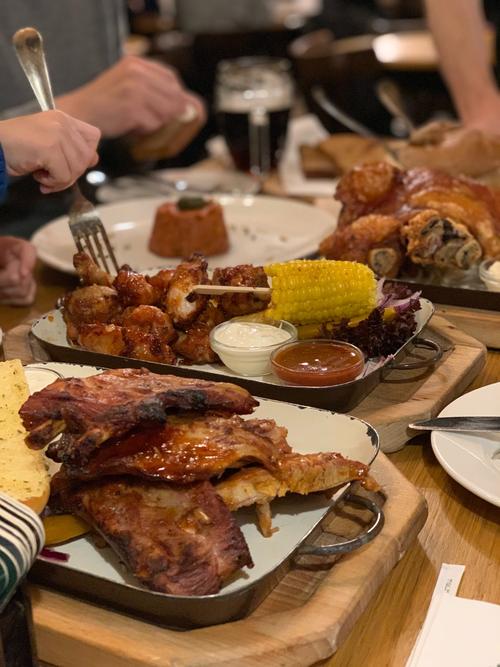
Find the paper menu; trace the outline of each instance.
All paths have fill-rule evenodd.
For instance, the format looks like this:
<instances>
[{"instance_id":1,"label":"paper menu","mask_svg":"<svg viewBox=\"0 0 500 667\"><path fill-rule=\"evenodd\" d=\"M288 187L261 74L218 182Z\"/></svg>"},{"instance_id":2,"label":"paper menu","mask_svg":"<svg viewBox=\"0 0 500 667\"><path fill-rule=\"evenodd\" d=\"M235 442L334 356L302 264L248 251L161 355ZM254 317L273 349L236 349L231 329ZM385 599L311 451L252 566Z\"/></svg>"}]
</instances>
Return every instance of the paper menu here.
<instances>
[{"instance_id":1,"label":"paper menu","mask_svg":"<svg viewBox=\"0 0 500 667\"><path fill-rule=\"evenodd\" d=\"M500 663L500 605L448 595L444 595L440 598L434 619L414 667L498 667Z\"/></svg>"},{"instance_id":2,"label":"paper menu","mask_svg":"<svg viewBox=\"0 0 500 667\"><path fill-rule=\"evenodd\" d=\"M458 565L443 564L437 582L423 627L405 667L500 667L500 605L479 601L456 597L457 590L464 571L464 566Z\"/></svg>"}]
</instances>

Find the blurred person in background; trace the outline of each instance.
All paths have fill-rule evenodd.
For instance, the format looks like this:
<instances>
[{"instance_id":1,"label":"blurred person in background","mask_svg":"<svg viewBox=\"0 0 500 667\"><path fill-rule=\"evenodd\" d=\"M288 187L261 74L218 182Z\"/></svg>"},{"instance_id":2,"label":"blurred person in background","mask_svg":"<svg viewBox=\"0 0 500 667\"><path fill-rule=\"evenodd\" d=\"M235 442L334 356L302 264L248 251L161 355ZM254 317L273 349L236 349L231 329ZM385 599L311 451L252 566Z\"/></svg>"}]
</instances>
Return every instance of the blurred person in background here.
<instances>
[{"instance_id":1,"label":"blurred person in background","mask_svg":"<svg viewBox=\"0 0 500 667\"><path fill-rule=\"evenodd\" d=\"M465 128L474 128L486 132L500 135L500 94L492 63L490 45L487 39L487 17L494 20L498 31L500 24L500 3L487 3L480 0L454 0L453 6L441 0L425 0L428 23L439 53L441 70L453 98L457 112Z\"/></svg>"},{"instance_id":2,"label":"blurred person in background","mask_svg":"<svg viewBox=\"0 0 500 667\"><path fill-rule=\"evenodd\" d=\"M9 86L3 86L0 101L0 120L38 110L31 89L17 60L11 41L12 36L20 27L33 26L42 34L56 105L59 109L100 129L104 140L133 135L148 135L176 120L189 108L195 111L199 121L194 132L205 117L204 105L198 97L186 89L173 70L148 59L123 55L123 45L127 34L126 19L126 3L122 0L66 0L62 3L55 0L16 0L16 2L0 2L0 80L9 82ZM41 201L28 183L13 186L0 215L0 225L11 233L29 237L34 230L48 220L67 211L69 206L69 196L51 197ZM115 158L118 165L124 161L121 153ZM186 145L191 137L185 133L183 139ZM119 144L113 147L119 154Z\"/></svg>"},{"instance_id":3,"label":"blurred person in background","mask_svg":"<svg viewBox=\"0 0 500 667\"><path fill-rule=\"evenodd\" d=\"M98 162L96 151L101 132L95 127L71 117L60 111L48 111L0 121L0 205L6 194L8 178L24 176L31 174L44 195L62 190L72 185L85 170ZM36 249L26 240L12 236L0 236L0 303L11 305L30 305L34 300L36 288L33 272L36 260Z\"/></svg>"}]
</instances>

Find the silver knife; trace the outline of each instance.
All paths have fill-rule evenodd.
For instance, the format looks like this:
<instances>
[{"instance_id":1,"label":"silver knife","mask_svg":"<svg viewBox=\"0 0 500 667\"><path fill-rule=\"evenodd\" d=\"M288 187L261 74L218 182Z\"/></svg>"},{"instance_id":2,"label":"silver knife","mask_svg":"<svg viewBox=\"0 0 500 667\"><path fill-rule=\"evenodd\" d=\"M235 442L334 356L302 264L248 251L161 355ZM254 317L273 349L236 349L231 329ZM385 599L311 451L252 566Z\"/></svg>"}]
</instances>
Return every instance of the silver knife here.
<instances>
[{"instance_id":1,"label":"silver knife","mask_svg":"<svg viewBox=\"0 0 500 667\"><path fill-rule=\"evenodd\" d=\"M427 420L417 421L409 424L409 428L416 430L433 430L456 431L500 431L500 417L490 416L466 416L462 417L439 417Z\"/></svg>"}]
</instances>

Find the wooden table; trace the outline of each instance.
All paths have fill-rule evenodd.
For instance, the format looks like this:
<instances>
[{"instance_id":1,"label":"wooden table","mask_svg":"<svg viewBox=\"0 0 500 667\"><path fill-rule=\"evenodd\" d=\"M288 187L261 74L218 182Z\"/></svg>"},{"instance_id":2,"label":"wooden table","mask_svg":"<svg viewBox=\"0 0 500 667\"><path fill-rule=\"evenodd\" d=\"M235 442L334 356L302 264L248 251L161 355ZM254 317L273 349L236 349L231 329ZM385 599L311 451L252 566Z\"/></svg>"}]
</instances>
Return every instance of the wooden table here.
<instances>
[{"instance_id":1,"label":"wooden table","mask_svg":"<svg viewBox=\"0 0 500 667\"><path fill-rule=\"evenodd\" d=\"M330 667L353 667L360 664L366 667L398 667L404 665L423 622L440 567L443 562L464 564L466 568L459 592L461 596L500 604L500 510L470 493L452 480L443 470L433 455L428 436L421 436L396 454L390 455L390 459L399 469L424 495L429 505L429 517L416 542L400 563L390 574L354 628L348 639L331 659L324 663ZM23 309L0 307L0 324L6 330L52 307L58 297L75 284L73 278L38 266L39 291L34 307ZM477 387L500 380L500 352L489 352L486 366L472 386ZM103 662L98 667L107 667Z\"/></svg>"}]
</instances>

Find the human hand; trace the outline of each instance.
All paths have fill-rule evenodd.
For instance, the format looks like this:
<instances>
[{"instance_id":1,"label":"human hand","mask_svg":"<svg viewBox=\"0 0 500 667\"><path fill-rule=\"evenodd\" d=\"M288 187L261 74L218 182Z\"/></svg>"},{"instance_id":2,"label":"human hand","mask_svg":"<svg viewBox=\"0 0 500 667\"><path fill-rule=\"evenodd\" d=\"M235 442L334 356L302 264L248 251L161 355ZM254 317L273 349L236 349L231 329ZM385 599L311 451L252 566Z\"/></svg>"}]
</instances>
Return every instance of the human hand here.
<instances>
[{"instance_id":1,"label":"human hand","mask_svg":"<svg viewBox=\"0 0 500 667\"><path fill-rule=\"evenodd\" d=\"M462 118L464 128L481 130L487 134L500 135L500 94L496 91L492 91L481 98L477 100L477 104L470 112L467 116Z\"/></svg>"},{"instance_id":2,"label":"human hand","mask_svg":"<svg viewBox=\"0 0 500 667\"><path fill-rule=\"evenodd\" d=\"M117 137L132 132L143 134L149 134L180 117L191 104L203 123L206 117L204 106L199 98L185 89L176 75L172 70L156 62L133 56L126 56L89 83L57 99L57 106L71 115L99 127L105 137Z\"/></svg>"},{"instance_id":3,"label":"human hand","mask_svg":"<svg viewBox=\"0 0 500 667\"><path fill-rule=\"evenodd\" d=\"M96 150L100 135L99 130L86 123L71 117L61 111L47 111L26 116L22 116L0 122L0 144L2 145L8 173L13 176L20 176L32 173L34 178L40 183L42 193L56 192L69 187L87 168L96 164L98 160Z\"/></svg>"},{"instance_id":4,"label":"human hand","mask_svg":"<svg viewBox=\"0 0 500 667\"><path fill-rule=\"evenodd\" d=\"M8 236L0 237L0 303L7 305L25 306L33 303L36 292L36 284L33 276L33 272L36 260L36 251L33 245L24 239Z\"/></svg>"}]
</instances>

